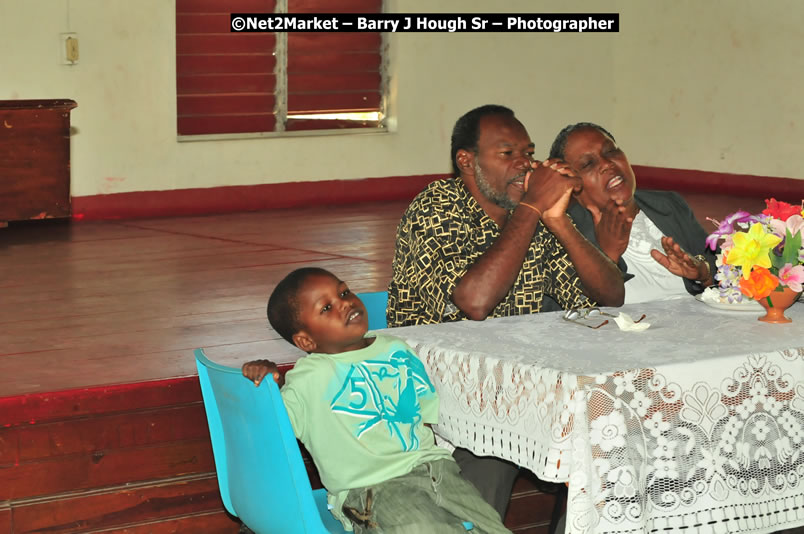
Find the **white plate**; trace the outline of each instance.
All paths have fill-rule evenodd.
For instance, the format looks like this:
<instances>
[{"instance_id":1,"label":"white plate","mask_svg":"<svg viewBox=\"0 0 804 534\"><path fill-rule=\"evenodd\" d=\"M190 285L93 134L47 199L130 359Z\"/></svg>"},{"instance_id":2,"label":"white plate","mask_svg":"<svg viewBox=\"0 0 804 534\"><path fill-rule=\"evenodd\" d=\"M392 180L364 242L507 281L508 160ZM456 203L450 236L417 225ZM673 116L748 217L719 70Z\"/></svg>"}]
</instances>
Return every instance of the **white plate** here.
<instances>
[{"instance_id":1,"label":"white plate","mask_svg":"<svg viewBox=\"0 0 804 534\"><path fill-rule=\"evenodd\" d=\"M721 302L719 296L713 293L706 298L703 298L707 291L718 291L717 289L707 288L704 293L699 294L695 296L697 300L713 308L726 311L759 312L763 312L764 308L755 300L744 299L742 302L737 303Z\"/></svg>"}]
</instances>

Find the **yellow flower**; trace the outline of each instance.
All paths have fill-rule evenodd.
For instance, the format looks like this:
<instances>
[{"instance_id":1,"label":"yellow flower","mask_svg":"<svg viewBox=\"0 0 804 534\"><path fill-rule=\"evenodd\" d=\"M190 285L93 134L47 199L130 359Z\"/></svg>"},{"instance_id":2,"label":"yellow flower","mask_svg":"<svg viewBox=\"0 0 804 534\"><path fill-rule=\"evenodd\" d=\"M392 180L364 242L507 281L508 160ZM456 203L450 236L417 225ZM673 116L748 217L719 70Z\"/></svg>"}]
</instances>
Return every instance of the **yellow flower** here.
<instances>
[{"instance_id":1,"label":"yellow flower","mask_svg":"<svg viewBox=\"0 0 804 534\"><path fill-rule=\"evenodd\" d=\"M734 247L728 252L728 264L742 267L743 278L747 280L751 273L751 269L755 266L770 268L771 264L770 253L774 247L780 243L782 238L766 232L762 223L754 223L747 232L736 232L733 236Z\"/></svg>"}]
</instances>

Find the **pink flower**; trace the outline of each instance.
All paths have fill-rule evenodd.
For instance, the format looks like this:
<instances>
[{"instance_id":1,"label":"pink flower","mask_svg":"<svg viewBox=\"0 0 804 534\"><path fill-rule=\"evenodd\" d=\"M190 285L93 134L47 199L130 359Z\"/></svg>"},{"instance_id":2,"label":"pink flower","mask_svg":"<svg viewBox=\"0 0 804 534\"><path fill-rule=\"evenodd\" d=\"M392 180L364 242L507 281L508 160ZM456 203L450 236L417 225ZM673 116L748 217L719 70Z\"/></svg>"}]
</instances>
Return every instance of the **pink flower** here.
<instances>
[{"instance_id":1,"label":"pink flower","mask_svg":"<svg viewBox=\"0 0 804 534\"><path fill-rule=\"evenodd\" d=\"M733 248L734 246L733 239L733 234L732 234L725 236L723 241L720 247L722 252L723 251L727 251Z\"/></svg>"},{"instance_id":2,"label":"pink flower","mask_svg":"<svg viewBox=\"0 0 804 534\"><path fill-rule=\"evenodd\" d=\"M791 236L794 236L798 233L804 231L804 218L800 215L791 215L785 222L778 219L772 219L770 222L771 228L774 234L779 236L785 238L786 234L786 230L790 229Z\"/></svg>"},{"instance_id":3,"label":"pink flower","mask_svg":"<svg viewBox=\"0 0 804 534\"><path fill-rule=\"evenodd\" d=\"M779 269L779 277L780 282L791 289L796 292L801 292L803 288L801 284L804 284L804 265L799 265L793 266L789 263Z\"/></svg>"}]
</instances>

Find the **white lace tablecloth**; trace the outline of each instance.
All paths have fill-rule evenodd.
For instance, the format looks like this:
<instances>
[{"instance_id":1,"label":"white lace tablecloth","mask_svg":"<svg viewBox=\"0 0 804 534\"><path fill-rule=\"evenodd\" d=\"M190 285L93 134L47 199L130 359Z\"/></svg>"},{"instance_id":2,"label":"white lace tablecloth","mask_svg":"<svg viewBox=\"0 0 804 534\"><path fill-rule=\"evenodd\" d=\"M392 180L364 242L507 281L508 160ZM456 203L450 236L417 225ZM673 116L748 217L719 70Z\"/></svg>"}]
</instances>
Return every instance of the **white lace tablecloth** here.
<instances>
[{"instance_id":1,"label":"white lace tablecloth","mask_svg":"<svg viewBox=\"0 0 804 534\"><path fill-rule=\"evenodd\" d=\"M771 532L804 524L804 303L795 304L786 314L795 322L777 326L756 321L760 313L715 310L691 298L639 304L621 308L635 317L645 312L652 326L644 332L621 332L613 322L595 330L563 321L558 313L390 329L416 349L442 398L438 433L455 445L513 461L545 480L569 483L567 527L569 533Z\"/></svg>"}]
</instances>

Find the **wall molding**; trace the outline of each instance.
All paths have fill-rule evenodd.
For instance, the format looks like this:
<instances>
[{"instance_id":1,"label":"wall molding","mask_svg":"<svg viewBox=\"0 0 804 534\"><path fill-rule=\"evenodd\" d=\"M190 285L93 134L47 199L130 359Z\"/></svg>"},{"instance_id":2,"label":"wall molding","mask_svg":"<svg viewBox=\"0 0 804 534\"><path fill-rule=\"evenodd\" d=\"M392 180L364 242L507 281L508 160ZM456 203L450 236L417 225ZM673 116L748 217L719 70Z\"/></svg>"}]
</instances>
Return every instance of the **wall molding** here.
<instances>
[{"instance_id":1,"label":"wall molding","mask_svg":"<svg viewBox=\"0 0 804 534\"><path fill-rule=\"evenodd\" d=\"M414 175L401 177L372 178L353 180L330 180L315 182L297 182L173 190L136 192L72 197L73 220L125 219L226 213L325 205L390 201L411 199L429 183L444 175Z\"/></svg>"},{"instance_id":2,"label":"wall molding","mask_svg":"<svg viewBox=\"0 0 804 534\"><path fill-rule=\"evenodd\" d=\"M774 197L778 200L797 203L804 199L804 179L799 179L713 172L705 171L633 165L639 188L646 189L672 190L679 192L694 192L762 198Z\"/></svg>"},{"instance_id":3,"label":"wall molding","mask_svg":"<svg viewBox=\"0 0 804 534\"><path fill-rule=\"evenodd\" d=\"M288 182L284 183L123 193L72 197L73 220L101 220L212 214L339 204L410 200L429 183L446 175L440 174L420 175L312 182ZM804 180L633 165L640 188L694 192L762 198L774 197L780 200L798 203L804 198Z\"/></svg>"}]
</instances>

